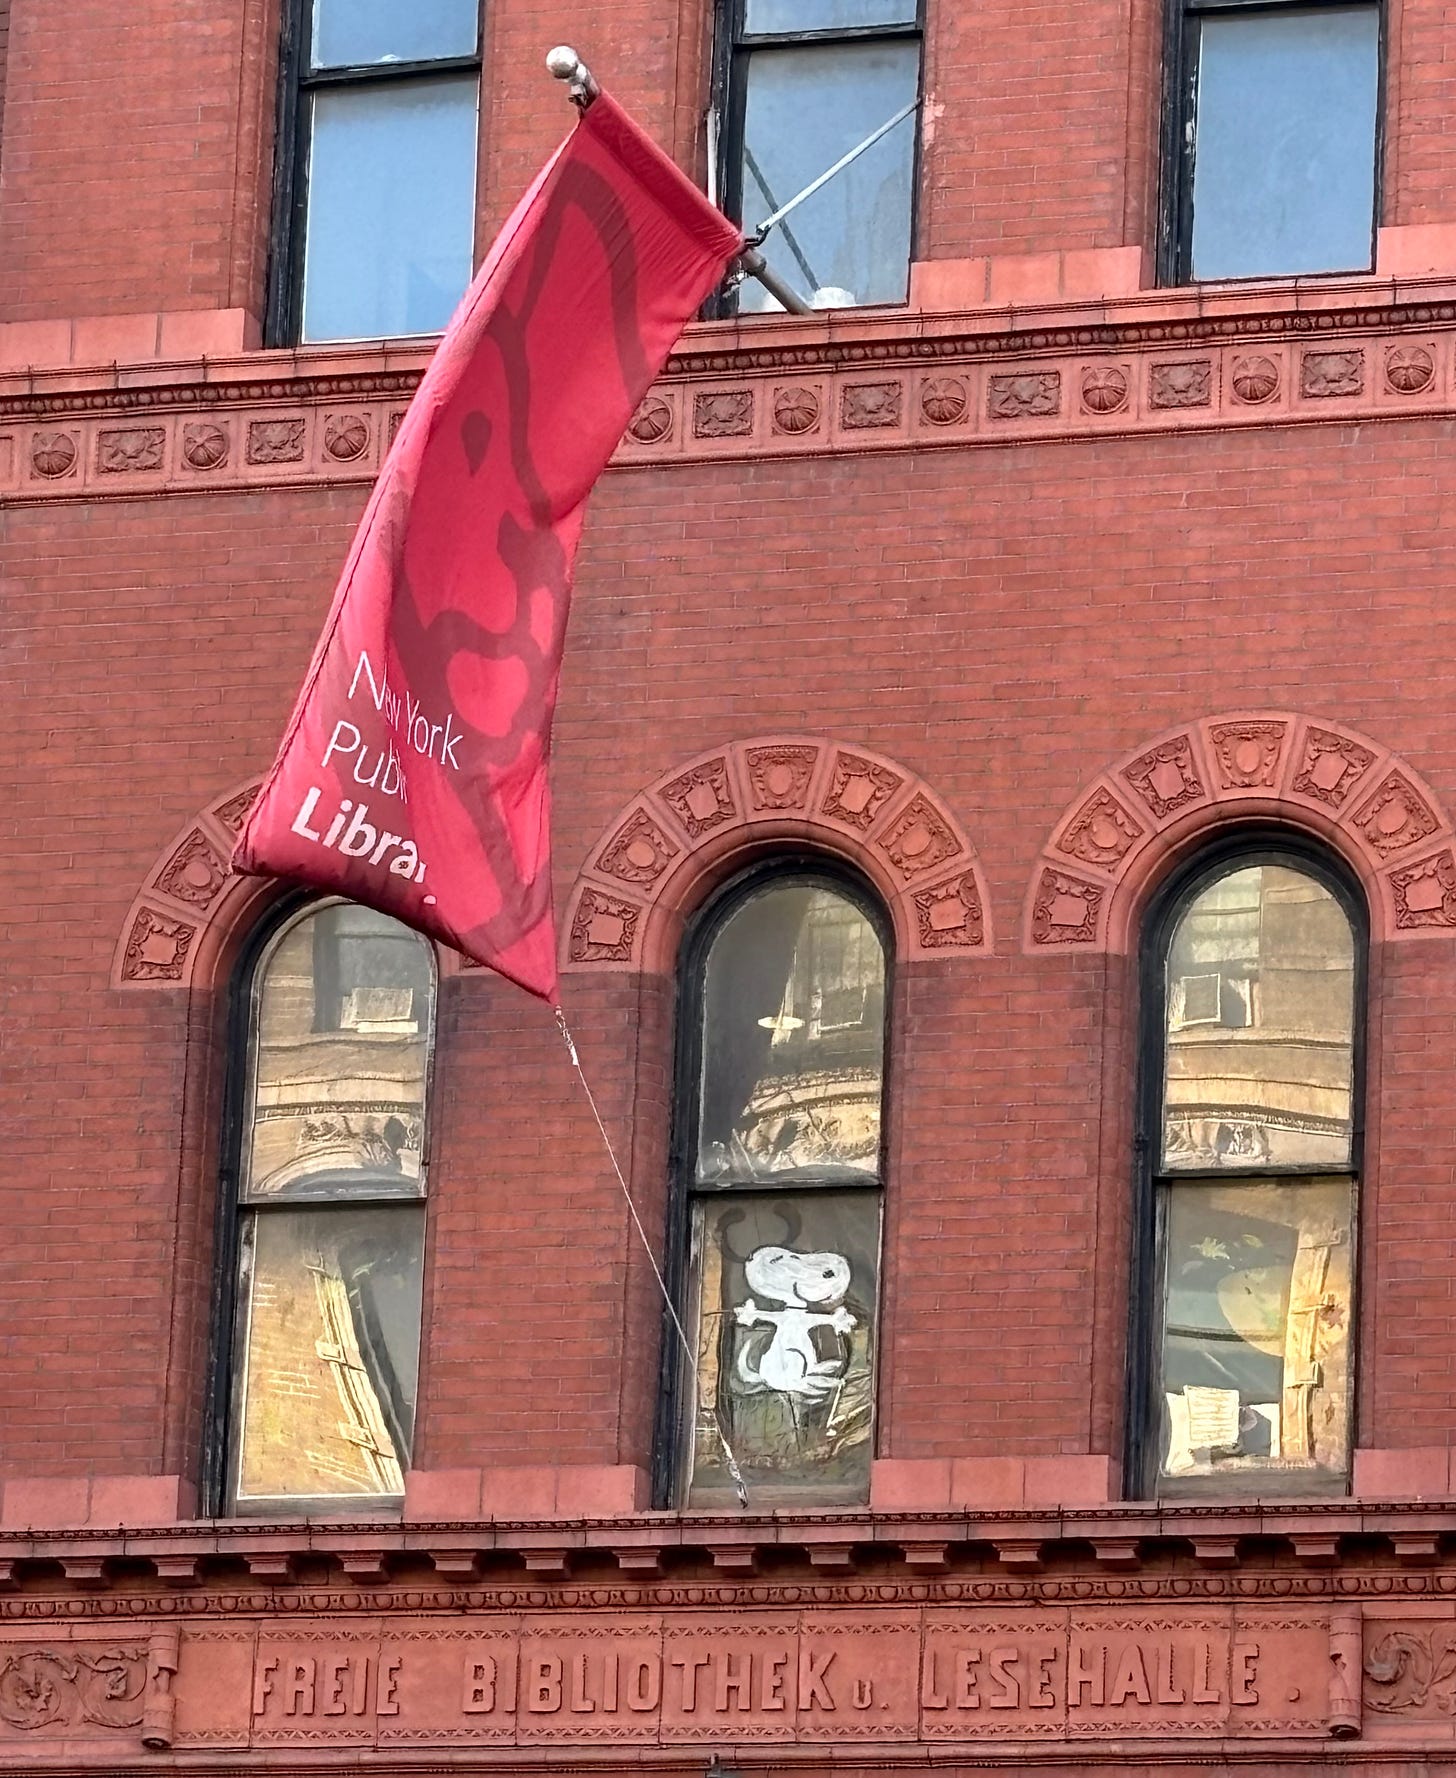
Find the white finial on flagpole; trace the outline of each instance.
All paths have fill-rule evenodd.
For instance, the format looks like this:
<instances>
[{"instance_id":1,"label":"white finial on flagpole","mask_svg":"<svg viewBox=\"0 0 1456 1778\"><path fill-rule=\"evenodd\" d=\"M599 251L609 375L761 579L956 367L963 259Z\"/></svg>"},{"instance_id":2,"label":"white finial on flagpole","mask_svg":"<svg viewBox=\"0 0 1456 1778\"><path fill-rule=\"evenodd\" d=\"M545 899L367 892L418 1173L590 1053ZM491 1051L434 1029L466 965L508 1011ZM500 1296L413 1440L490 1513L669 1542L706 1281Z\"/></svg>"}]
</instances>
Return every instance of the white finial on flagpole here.
<instances>
[{"instance_id":1,"label":"white finial on flagpole","mask_svg":"<svg viewBox=\"0 0 1456 1778\"><path fill-rule=\"evenodd\" d=\"M568 83L568 97L580 109L586 109L599 94L600 88L574 48L566 45L558 45L550 50L546 57L546 66L552 76Z\"/></svg>"}]
</instances>

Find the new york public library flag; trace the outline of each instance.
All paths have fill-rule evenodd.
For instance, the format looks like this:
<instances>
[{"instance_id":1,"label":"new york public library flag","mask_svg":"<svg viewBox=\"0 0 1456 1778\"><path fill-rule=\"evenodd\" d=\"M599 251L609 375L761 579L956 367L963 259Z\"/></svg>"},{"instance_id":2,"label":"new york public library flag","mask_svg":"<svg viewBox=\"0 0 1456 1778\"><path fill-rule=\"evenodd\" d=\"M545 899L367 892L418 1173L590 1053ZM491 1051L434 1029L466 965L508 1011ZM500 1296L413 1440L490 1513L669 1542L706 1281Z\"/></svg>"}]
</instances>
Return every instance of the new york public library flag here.
<instances>
[{"instance_id":1,"label":"new york public library flag","mask_svg":"<svg viewBox=\"0 0 1456 1778\"><path fill-rule=\"evenodd\" d=\"M740 234L605 94L597 94L536 179L494 244L443 338L402 423L363 517L279 753L245 824L233 859L239 869L338 892L441 940L551 1002L557 998L557 964L550 880L548 754L574 562L587 496L678 335L743 245Z\"/></svg>"}]
</instances>

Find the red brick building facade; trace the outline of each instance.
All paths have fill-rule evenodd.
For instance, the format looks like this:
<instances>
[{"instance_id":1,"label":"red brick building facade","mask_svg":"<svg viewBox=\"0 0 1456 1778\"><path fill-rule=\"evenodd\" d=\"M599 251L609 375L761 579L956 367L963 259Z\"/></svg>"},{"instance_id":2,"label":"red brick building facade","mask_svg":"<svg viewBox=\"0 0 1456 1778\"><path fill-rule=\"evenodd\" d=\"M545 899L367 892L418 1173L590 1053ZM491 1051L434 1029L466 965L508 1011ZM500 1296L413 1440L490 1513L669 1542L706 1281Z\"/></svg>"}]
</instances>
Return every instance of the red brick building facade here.
<instances>
[{"instance_id":1,"label":"red brick building facade","mask_svg":"<svg viewBox=\"0 0 1456 1778\"><path fill-rule=\"evenodd\" d=\"M565 1015L701 1370L695 1388L550 1012L503 981L227 869L230 844L279 737L369 487L430 350L429 338L289 343L281 227L298 13L274 0L0 3L0 602L9 758L3 867L6 1232L0 1252L0 1764L40 1770L649 1767L670 1771L1099 1764L1438 1767L1451 1760L1456 1601L1452 1017L1456 1017L1456 640L1447 611L1456 383L1456 115L1445 9L1429 0L1282 11L1378 41L1370 263L1328 273L1201 281L1177 160L1188 42L1214 67L1214 13L1142 0L927 8L895 26L920 57L907 301L692 323L591 499L556 728L554 840ZM729 59L707 0L550 13L500 0L441 79L480 75L475 257L569 119L540 56L563 37L693 174L707 176L706 107ZM723 1426L757 1455L745 1509L727 1495L713 1439Z\"/></svg>"}]
</instances>

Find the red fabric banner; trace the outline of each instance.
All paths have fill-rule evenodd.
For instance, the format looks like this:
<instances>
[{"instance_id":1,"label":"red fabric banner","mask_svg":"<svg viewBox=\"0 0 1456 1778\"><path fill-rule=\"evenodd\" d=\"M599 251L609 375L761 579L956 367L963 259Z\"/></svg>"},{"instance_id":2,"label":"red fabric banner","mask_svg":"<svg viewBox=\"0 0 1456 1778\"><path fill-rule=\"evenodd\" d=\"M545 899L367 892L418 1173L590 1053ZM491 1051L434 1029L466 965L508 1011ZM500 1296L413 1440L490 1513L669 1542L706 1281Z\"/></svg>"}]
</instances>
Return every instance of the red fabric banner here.
<instances>
[{"instance_id":1,"label":"red fabric banner","mask_svg":"<svg viewBox=\"0 0 1456 1778\"><path fill-rule=\"evenodd\" d=\"M603 93L539 175L494 245L443 339L404 418L356 536L282 747L238 841L235 865L343 894L442 940L550 1001L556 997L557 968L550 879L548 757L573 562L588 494L680 332L742 244L739 233Z\"/></svg>"}]
</instances>

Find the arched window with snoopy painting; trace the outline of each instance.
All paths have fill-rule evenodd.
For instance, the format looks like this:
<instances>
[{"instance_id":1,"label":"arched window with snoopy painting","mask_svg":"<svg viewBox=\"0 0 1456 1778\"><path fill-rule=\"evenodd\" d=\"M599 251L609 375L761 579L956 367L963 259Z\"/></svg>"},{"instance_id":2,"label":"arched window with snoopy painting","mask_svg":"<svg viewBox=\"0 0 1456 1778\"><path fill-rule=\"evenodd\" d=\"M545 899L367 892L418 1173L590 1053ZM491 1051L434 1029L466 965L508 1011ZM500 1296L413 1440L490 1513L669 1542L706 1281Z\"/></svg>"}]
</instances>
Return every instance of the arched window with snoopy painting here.
<instances>
[{"instance_id":1,"label":"arched window with snoopy painting","mask_svg":"<svg viewBox=\"0 0 1456 1778\"><path fill-rule=\"evenodd\" d=\"M703 913L685 948L680 1002L672 1228L678 1307L693 1363L673 1333L667 1364L658 1495L685 1507L726 1504L735 1496L724 1444L734 1452L753 1505L861 1502L867 1497L873 1437L882 1194L888 952L885 923L868 893L851 878L809 860L752 870L729 884Z\"/></svg>"},{"instance_id":2,"label":"arched window with snoopy painting","mask_svg":"<svg viewBox=\"0 0 1456 1778\"><path fill-rule=\"evenodd\" d=\"M384 914L333 899L290 903L256 937L237 979L229 1139L224 1157L226 1210L221 1240L217 1379L208 1452L214 1506L227 1514L293 1514L377 1510L401 1502L412 1442L420 1345L427 1158L426 1125L436 997L434 952L425 940Z\"/></svg>"}]
</instances>

